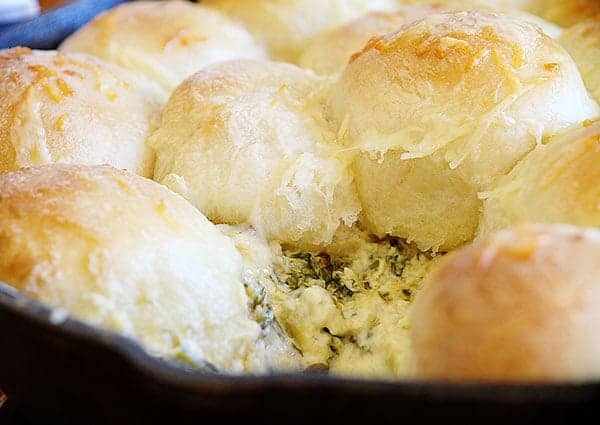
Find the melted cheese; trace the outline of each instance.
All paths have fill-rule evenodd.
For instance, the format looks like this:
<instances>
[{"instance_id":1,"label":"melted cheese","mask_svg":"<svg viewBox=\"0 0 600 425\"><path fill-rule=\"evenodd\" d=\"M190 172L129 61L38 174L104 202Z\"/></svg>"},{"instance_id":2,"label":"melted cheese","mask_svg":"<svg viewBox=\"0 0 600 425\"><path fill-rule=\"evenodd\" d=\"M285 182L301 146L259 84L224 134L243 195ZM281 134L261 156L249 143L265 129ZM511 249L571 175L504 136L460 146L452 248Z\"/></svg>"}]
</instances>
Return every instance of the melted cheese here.
<instances>
[{"instance_id":1,"label":"melted cheese","mask_svg":"<svg viewBox=\"0 0 600 425\"><path fill-rule=\"evenodd\" d=\"M248 370L259 372L266 372L270 370L297 370L302 368L304 364L292 341L281 328L275 318L273 308L270 302L270 296L275 291L273 271L272 272L273 250L265 240L259 237L256 231L247 226L218 225L221 232L233 240L244 261L244 267L242 279L249 302L248 308L251 316L261 327L261 338L257 341L253 357L249 359L246 366Z\"/></svg>"}]
</instances>

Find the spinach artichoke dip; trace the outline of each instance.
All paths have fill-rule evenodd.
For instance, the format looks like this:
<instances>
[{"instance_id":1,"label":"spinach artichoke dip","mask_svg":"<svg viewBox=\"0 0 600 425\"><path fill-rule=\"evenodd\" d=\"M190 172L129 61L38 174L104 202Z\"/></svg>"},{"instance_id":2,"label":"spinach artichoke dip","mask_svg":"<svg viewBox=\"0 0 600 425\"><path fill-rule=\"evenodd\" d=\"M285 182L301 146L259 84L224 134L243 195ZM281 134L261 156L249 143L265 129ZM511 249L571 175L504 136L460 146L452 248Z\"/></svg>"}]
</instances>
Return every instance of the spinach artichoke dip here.
<instances>
[{"instance_id":1,"label":"spinach artichoke dip","mask_svg":"<svg viewBox=\"0 0 600 425\"><path fill-rule=\"evenodd\" d=\"M330 245L322 250L308 251L289 248L274 242L266 243L250 227L220 225L221 230L228 236L233 238L247 265L245 284L255 318L262 325L266 344L273 352L273 367L279 369L296 368L328 371L333 374L384 378L403 377L409 374L410 365L409 314L412 301L421 287L421 283L441 255L424 252L396 238L378 239L355 227L339 229ZM294 349L290 350L285 344L289 337Z\"/></svg>"}]
</instances>

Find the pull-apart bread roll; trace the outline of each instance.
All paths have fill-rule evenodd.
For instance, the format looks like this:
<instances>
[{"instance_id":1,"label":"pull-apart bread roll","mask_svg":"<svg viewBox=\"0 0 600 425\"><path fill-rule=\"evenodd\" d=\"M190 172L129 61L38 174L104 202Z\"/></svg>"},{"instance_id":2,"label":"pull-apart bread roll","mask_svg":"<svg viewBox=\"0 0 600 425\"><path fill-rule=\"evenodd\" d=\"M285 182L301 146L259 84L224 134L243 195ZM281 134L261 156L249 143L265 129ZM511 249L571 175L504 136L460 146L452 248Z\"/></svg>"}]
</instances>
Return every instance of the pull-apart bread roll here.
<instances>
[{"instance_id":1,"label":"pull-apart bread roll","mask_svg":"<svg viewBox=\"0 0 600 425\"><path fill-rule=\"evenodd\" d=\"M492 190L481 195L486 198L480 233L488 234L514 223L529 221L553 223L567 223L583 226L600 227L600 118L594 122L588 121L552 139L550 143L538 147L523 160L506 176L500 179Z\"/></svg>"},{"instance_id":2,"label":"pull-apart bread roll","mask_svg":"<svg viewBox=\"0 0 600 425\"><path fill-rule=\"evenodd\" d=\"M172 95L163 113L161 126L148 140L158 154L154 178L183 195L212 220L219 223L249 223L270 239L303 245L317 245L328 242L341 222L350 225L356 220L359 208L347 160L336 153L334 125L328 120L323 92L329 87L328 81L292 65L265 61L232 61L210 66L182 83Z\"/></svg>"},{"instance_id":3,"label":"pull-apart bread roll","mask_svg":"<svg viewBox=\"0 0 600 425\"><path fill-rule=\"evenodd\" d=\"M503 231L450 255L432 274L417 297L411 320L416 373L418 378L452 380L518 381L589 380L600 377L600 338L597 333L600 322L600 234L598 230L564 226L526 225Z\"/></svg>"},{"instance_id":4,"label":"pull-apart bread roll","mask_svg":"<svg viewBox=\"0 0 600 425\"><path fill-rule=\"evenodd\" d=\"M453 10L438 3L430 5L405 7L395 12L373 12L366 15L344 25L325 32L312 39L301 56L298 63L302 67L311 69L319 74L327 75L343 70L352 54L360 50L367 42L373 36L387 33L398 30L404 25L425 17L430 14Z\"/></svg>"},{"instance_id":5,"label":"pull-apart bread roll","mask_svg":"<svg viewBox=\"0 0 600 425\"><path fill-rule=\"evenodd\" d=\"M203 67L215 62L237 58L262 58L266 55L264 48L258 45L247 30L224 15L201 5L196 5L186 1L171 1L165 2L141 1L121 5L99 16L90 23L65 40L61 46L61 50L87 53L145 75L161 84L163 88L170 92L183 80Z\"/></svg>"},{"instance_id":6,"label":"pull-apart bread roll","mask_svg":"<svg viewBox=\"0 0 600 425\"><path fill-rule=\"evenodd\" d=\"M361 50L371 37L400 30L402 26L426 17L431 14L473 9L503 12L511 16L537 25L554 38L558 37L562 32L560 28L538 17L516 9L492 8L488 6L470 2L433 1L420 5L402 7L394 12L373 12L366 15L333 30L327 31L312 39L298 61L302 67L311 69L319 74L331 74L343 70L352 55Z\"/></svg>"},{"instance_id":7,"label":"pull-apart bread roll","mask_svg":"<svg viewBox=\"0 0 600 425\"><path fill-rule=\"evenodd\" d=\"M301 56L298 63L302 67L311 69L319 74L327 75L343 70L354 53L360 51L371 37L400 30L402 26L426 17L430 14L473 9L503 12L512 17L536 24L542 28L546 33L554 38L559 36L562 32L560 28L535 16L519 10L514 9L492 8L472 2L455 3L449 2L434 2L421 5L403 7L394 12L373 12L340 27L325 32L312 39Z\"/></svg>"},{"instance_id":8,"label":"pull-apart bread roll","mask_svg":"<svg viewBox=\"0 0 600 425\"><path fill-rule=\"evenodd\" d=\"M353 57L333 89L332 102L334 114L341 125L341 134L358 154L355 166L355 177L363 210L362 222L368 230L378 235L392 234L416 242L421 249L450 249L472 239L478 226L482 205L478 192L488 189L497 178L508 173L517 162L545 138L572 124L597 116L600 110L585 88L576 65L564 49L533 25L504 16L470 11L432 15L393 33L371 39L364 49Z\"/></svg>"},{"instance_id":9,"label":"pull-apart bread roll","mask_svg":"<svg viewBox=\"0 0 600 425\"><path fill-rule=\"evenodd\" d=\"M242 260L233 243L189 203L159 184L135 175L106 166L52 165L25 169L0 176L0 280L6 282L34 298L92 324L107 327L139 340L155 355L182 358L197 364L207 361L227 371L241 372L252 362L253 350L260 333L260 326L249 317L247 297L241 282Z\"/></svg>"},{"instance_id":10,"label":"pull-apart bread roll","mask_svg":"<svg viewBox=\"0 0 600 425\"><path fill-rule=\"evenodd\" d=\"M305 48L310 39L324 31L341 25L370 11L384 10L391 11L397 7L398 0L243 0L203 0L203 4L223 12L236 19L247 27L259 40L267 45L273 58L278 60L295 61L299 55Z\"/></svg>"},{"instance_id":11,"label":"pull-apart bread roll","mask_svg":"<svg viewBox=\"0 0 600 425\"><path fill-rule=\"evenodd\" d=\"M158 124L161 109L165 99L160 89L144 80L138 79L124 70L83 55L57 53L52 51L34 51L22 47L0 51L0 173L26 166L54 163L107 164L132 171L145 176L152 176L154 156L144 143L151 128Z\"/></svg>"},{"instance_id":12,"label":"pull-apart bread roll","mask_svg":"<svg viewBox=\"0 0 600 425\"><path fill-rule=\"evenodd\" d=\"M587 88L596 100L600 102L600 14L594 19L587 20L567 29L562 35L559 41L574 59L579 68Z\"/></svg>"}]
</instances>

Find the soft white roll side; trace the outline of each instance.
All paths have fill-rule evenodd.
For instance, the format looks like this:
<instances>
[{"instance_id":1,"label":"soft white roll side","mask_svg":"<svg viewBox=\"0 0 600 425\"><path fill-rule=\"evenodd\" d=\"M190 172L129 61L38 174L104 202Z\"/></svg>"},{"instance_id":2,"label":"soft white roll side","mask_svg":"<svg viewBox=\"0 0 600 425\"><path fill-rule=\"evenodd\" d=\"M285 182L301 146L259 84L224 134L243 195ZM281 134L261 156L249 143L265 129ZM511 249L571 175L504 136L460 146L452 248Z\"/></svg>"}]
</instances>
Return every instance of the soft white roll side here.
<instances>
[{"instance_id":1,"label":"soft white roll side","mask_svg":"<svg viewBox=\"0 0 600 425\"><path fill-rule=\"evenodd\" d=\"M121 5L100 15L65 40L60 47L60 50L90 54L144 75L157 82L169 93L182 81L195 72L212 63L235 58L264 58L266 54L265 49L256 43L254 39L246 29L222 14L203 6L184 1L157 2L153 1L138 1Z\"/></svg>"},{"instance_id":2,"label":"soft white roll side","mask_svg":"<svg viewBox=\"0 0 600 425\"><path fill-rule=\"evenodd\" d=\"M524 382L593 380L600 377L600 336L597 331L600 321L600 230L563 226L528 225L505 230L448 256L432 274L417 297L411 320L415 373L418 378L457 381L519 381Z\"/></svg>"},{"instance_id":3,"label":"soft white roll side","mask_svg":"<svg viewBox=\"0 0 600 425\"><path fill-rule=\"evenodd\" d=\"M559 40L561 44L573 58L578 65L587 88L597 101L600 102L600 11L599 15L594 19L587 20L565 30Z\"/></svg>"},{"instance_id":4,"label":"soft white roll side","mask_svg":"<svg viewBox=\"0 0 600 425\"><path fill-rule=\"evenodd\" d=\"M451 249L474 238L482 208L478 193L489 188L498 177L507 174L518 161L547 137L573 124L598 115L600 110L585 88L575 63L559 45L535 26L506 16L469 11L431 15L394 33L374 38L352 60L333 89L332 104L335 116L342 125L341 133L358 154L355 177L363 209L362 221L368 230L378 235L390 234L415 241L421 249Z\"/></svg>"},{"instance_id":5,"label":"soft white roll side","mask_svg":"<svg viewBox=\"0 0 600 425\"><path fill-rule=\"evenodd\" d=\"M54 163L107 164L132 171L144 176L152 176L154 154L146 147L145 140L149 132L158 124L160 111L165 100L162 90L145 80L140 79L122 69L84 55L59 53L52 51L35 51L24 48L0 50L0 173L26 166Z\"/></svg>"},{"instance_id":6,"label":"soft white roll side","mask_svg":"<svg viewBox=\"0 0 600 425\"><path fill-rule=\"evenodd\" d=\"M305 48L307 43L315 36L324 31L341 25L370 11L384 10L389 11L397 8L398 0L288 0L284 1L278 0L204 0L203 4L216 9L236 19L247 27L251 33L268 46L271 54L274 59L294 62Z\"/></svg>"},{"instance_id":7,"label":"soft white roll side","mask_svg":"<svg viewBox=\"0 0 600 425\"><path fill-rule=\"evenodd\" d=\"M328 118L325 96L330 82L295 66L281 63L250 61L232 61L211 66L189 78L174 92L164 111L160 128L148 140L158 154L154 177L188 199L213 221L232 224L249 223L271 240L305 246L321 245L330 241L339 225L350 225L356 220L359 209L347 159L339 153L340 147L335 144L335 126Z\"/></svg>"},{"instance_id":8,"label":"soft white roll side","mask_svg":"<svg viewBox=\"0 0 600 425\"><path fill-rule=\"evenodd\" d=\"M106 166L53 165L25 169L0 176L0 279L36 299L86 322L111 329L138 340L152 354L163 357L176 357L201 366L204 360L228 372L242 372L254 364L265 365L254 360L261 331L259 325L249 317L248 300L242 284L243 261L232 242L190 204L163 186L138 176Z\"/></svg>"},{"instance_id":9,"label":"soft white roll side","mask_svg":"<svg viewBox=\"0 0 600 425\"><path fill-rule=\"evenodd\" d=\"M551 223L566 223L583 226L600 227L600 118L594 122L585 122L552 139L548 144L539 146L524 159L506 176L500 179L491 191L482 194L485 199L483 217L479 233L485 235L515 223L529 221Z\"/></svg>"}]
</instances>

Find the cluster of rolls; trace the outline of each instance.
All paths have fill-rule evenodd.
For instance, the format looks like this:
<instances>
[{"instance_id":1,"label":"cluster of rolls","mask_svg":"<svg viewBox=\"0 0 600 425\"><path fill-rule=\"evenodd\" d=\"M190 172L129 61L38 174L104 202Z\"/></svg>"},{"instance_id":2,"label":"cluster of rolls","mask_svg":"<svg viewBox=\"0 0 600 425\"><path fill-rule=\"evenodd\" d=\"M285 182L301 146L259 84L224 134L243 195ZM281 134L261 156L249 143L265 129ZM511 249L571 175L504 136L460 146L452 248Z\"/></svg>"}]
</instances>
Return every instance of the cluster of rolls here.
<instances>
[{"instance_id":1,"label":"cluster of rolls","mask_svg":"<svg viewBox=\"0 0 600 425\"><path fill-rule=\"evenodd\" d=\"M600 375L600 340L593 331L600 321L600 231L591 229L600 225L600 79L600 8L594 0L444 2L271 0L234 1L207 0L198 5L185 2L136 2L112 9L75 33L53 53L17 48L0 52L0 274L0 278L29 295L87 320L133 336L159 355L180 355L233 372L266 368L256 348L262 330L250 316L243 281L243 260L230 239L220 233L212 223L249 224L268 239L305 249L318 249L329 243L340 226L358 225L381 238L389 235L413 242L422 250L452 252L430 278L418 299L412 320L415 376L440 379L581 379ZM513 226L522 222L548 223Z\"/></svg>"}]
</instances>

